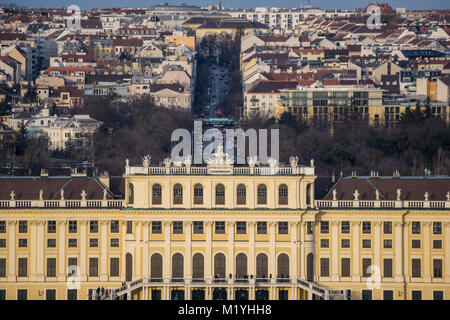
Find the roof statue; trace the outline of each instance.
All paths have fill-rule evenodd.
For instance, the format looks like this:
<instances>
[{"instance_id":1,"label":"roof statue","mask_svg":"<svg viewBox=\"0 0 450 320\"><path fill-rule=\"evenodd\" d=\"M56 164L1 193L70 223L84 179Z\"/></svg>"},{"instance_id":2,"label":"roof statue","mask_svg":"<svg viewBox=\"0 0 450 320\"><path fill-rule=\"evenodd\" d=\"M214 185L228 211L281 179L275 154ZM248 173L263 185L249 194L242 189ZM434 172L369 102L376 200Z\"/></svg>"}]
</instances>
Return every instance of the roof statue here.
<instances>
[{"instance_id":1,"label":"roof statue","mask_svg":"<svg viewBox=\"0 0 450 320\"><path fill-rule=\"evenodd\" d=\"M147 167L145 168L149 167L151 159L151 156L149 155L145 155L147 156L142 157L142 161L143 167Z\"/></svg>"},{"instance_id":2,"label":"roof statue","mask_svg":"<svg viewBox=\"0 0 450 320\"><path fill-rule=\"evenodd\" d=\"M207 159L206 162L209 166L231 166L234 162L234 160L230 158L229 154L223 152L223 147L224 146L220 145L217 148L217 152L213 153L211 158Z\"/></svg>"},{"instance_id":3,"label":"roof statue","mask_svg":"<svg viewBox=\"0 0 450 320\"><path fill-rule=\"evenodd\" d=\"M165 158L163 161L163 162L165 166L165 167L169 168L172 163L172 162L171 158Z\"/></svg>"},{"instance_id":4,"label":"roof statue","mask_svg":"<svg viewBox=\"0 0 450 320\"><path fill-rule=\"evenodd\" d=\"M292 156L289 158L290 164L292 168L297 167L298 162L298 158L299 157L295 156L296 157Z\"/></svg>"},{"instance_id":5,"label":"roof statue","mask_svg":"<svg viewBox=\"0 0 450 320\"><path fill-rule=\"evenodd\" d=\"M353 194L354 197L354 201L358 201L358 198L360 194L356 188Z\"/></svg>"}]
</instances>

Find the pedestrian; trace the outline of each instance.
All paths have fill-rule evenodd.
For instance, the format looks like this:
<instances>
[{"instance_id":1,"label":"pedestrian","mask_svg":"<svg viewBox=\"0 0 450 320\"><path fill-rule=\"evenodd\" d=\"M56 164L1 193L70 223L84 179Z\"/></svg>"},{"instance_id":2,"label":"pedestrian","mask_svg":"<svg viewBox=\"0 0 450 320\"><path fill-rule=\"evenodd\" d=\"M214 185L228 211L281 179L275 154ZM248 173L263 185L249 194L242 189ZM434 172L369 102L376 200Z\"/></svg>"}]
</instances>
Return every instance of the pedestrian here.
<instances>
[{"instance_id":1,"label":"pedestrian","mask_svg":"<svg viewBox=\"0 0 450 320\"><path fill-rule=\"evenodd\" d=\"M103 286L101 289L102 296L104 296L105 292L105 290Z\"/></svg>"}]
</instances>

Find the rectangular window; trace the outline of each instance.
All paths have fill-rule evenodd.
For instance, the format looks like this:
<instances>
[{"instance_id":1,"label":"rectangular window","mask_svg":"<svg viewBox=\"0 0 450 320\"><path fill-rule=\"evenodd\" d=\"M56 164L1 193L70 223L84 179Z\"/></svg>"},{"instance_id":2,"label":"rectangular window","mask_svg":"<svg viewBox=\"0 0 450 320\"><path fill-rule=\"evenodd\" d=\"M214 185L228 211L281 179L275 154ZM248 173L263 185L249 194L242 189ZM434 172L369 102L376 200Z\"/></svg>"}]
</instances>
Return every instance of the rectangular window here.
<instances>
[{"instance_id":1,"label":"rectangular window","mask_svg":"<svg viewBox=\"0 0 450 320\"><path fill-rule=\"evenodd\" d=\"M27 300L27 289L18 289L17 292L17 300Z\"/></svg>"},{"instance_id":2,"label":"rectangular window","mask_svg":"<svg viewBox=\"0 0 450 320\"><path fill-rule=\"evenodd\" d=\"M19 221L19 233L27 233L28 228L28 224L27 221Z\"/></svg>"},{"instance_id":3,"label":"rectangular window","mask_svg":"<svg viewBox=\"0 0 450 320\"><path fill-rule=\"evenodd\" d=\"M369 221L363 221L362 224L362 233L365 234L370 234L371 232L371 222Z\"/></svg>"},{"instance_id":4,"label":"rectangular window","mask_svg":"<svg viewBox=\"0 0 450 320\"><path fill-rule=\"evenodd\" d=\"M77 289L68 289L67 294L67 300L77 300Z\"/></svg>"},{"instance_id":5,"label":"rectangular window","mask_svg":"<svg viewBox=\"0 0 450 320\"><path fill-rule=\"evenodd\" d=\"M320 229L322 234L328 234L329 232L329 222L327 221L321 221L320 224Z\"/></svg>"},{"instance_id":6,"label":"rectangular window","mask_svg":"<svg viewBox=\"0 0 450 320\"><path fill-rule=\"evenodd\" d=\"M437 235L441 235L442 233L442 223L440 222L433 222L433 234Z\"/></svg>"},{"instance_id":7,"label":"rectangular window","mask_svg":"<svg viewBox=\"0 0 450 320\"><path fill-rule=\"evenodd\" d=\"M6 221L0 221L0 233L6 233Z\"/></svg>"},{"instance_id":8,"label":"rectangular window","mask_svg":"<svg viewBox=\"0 0 450 320\"><path fill-rule=\"evenodd\" d=\"M411 300L422 300L422 291L418 290L412 290L411 293Z\"/></svg>"},{"instance_id":9,"label":"rectangular window","mask_svg":"<svg viewBox=\"0 0 450 320\"><path fill-rule=\"evenodd\" d=\"M69 231L69 233L77 233L77 221L69 221L69 227L68 225Z\"/></svg>"},{"instance_id":10,"label":"rectangular window","mask_svg":"<svg viewBox=\"0 0 450 320\"><path fill-rule=\"evenodd\" d=\"M236 224L236 233L239 234L246 234L246 222L244 221L238 221Z\"/></svg>"},{"instance_id":11,"label":"rectangular window","mask_svg":"<svg viewBox=\"0 0 450 320\"><path fill-rule=\"evenodd\" d=\"M120 243L119 238L111 238L110 241L110 247L119 247L120 245Z\"/></svg>"},{"instance_id":12,"label":"rectangular window","mask_svg":"<svg viewBox=\"0 0 450 320\"><path fill-rule=\"evenodd\" d=\"M433 277L436 278L442 278L442 259L433 259Z\"/></svg>"},{"instance_id":13,"label":"rectangular window","mask_svg":"<svg viewBox=\"0 0 450 320\"><path fill-rule=\"evenodd\" d=\"M442 249L442 240L433 240L433 249Z\"/></svg>"},{"instance_id":14,"label":"rectangular window","mask_svg":"<svg viewBox=\"0 0 450 320\"><path fill-rule=\"evenodd\" d=\"M307 234L309 235L313 234L313 222L307 222L306 226L307 230Z\"/></svg>"},{"instance_id":15,"label":"rectangular window","mask_svg":"<svg viewBox=\"0 0 450 320\"><path fill-rule=\"evenodd\" d=\"M0 258L0 277L6 277L6 258Z\"/></svg>"},{"instance_id":16,"label":"rectangular window","mask_svg":"<svg viewBox=\"0 0 450 320\"><path fill-rule=\"evenodd\" d=\"M350 248L350 239L341 239L341 248Z\"/></svg>"},{"instance_id":17,"label":"rectangular window","mask_svg":"<svg viewBox=\"0 0 450 320\"><path fill-rule=\"evenodd\" d=\"M56 277L56 258L47 258L47 277Z\"/></svg>"},{"instance_id":18,"label":"rectangular window","mask_svg":"<svg viewBox=\"0 0 450 320\"><path fill-rule=\"evenodd\" d=\"M215 224L215 233L218 234L225 234L225 222L223 221L216 221Z\"/></svg>"},{"instance_id":19,"label":"rectangular window","mask_svg":"<svg viewBox=\"0 0 450 320\"><path fill-rule=\"evenodd\" d=\"M173 234L183 234L183 222L181 221L174 221L173 224Z\"/></svg>"},{"instance_id":20,"label":"rectangular window","mask_svg":"<svg viewBox=\"0 0 450 320\"><path fill-rule=\"evenodd\" d=\"M0 289L0 301L5 301L6 299L6 290L2 289Z\"/></svg>"},{"instance_id":21,"label":"rectangular window","mask_svg":"<svg viewBox=\"0 0 450 320\"><path fill-rule=\"evenodd\" d=\"M6 239L0 239L0 248L6 248Z\"/></svg>"},{"instance_id":22,"label":"rectangular window","mask_svg":"<svg viewBox=\"0 0 450 320\"><path fill-rule=\"evenodd\" d=\"M383 276L386 277L392 277L392 273L393 261L392 259L383 259Z\"/></svg>"},{"instance_id":23,"label":"rectangular window","mask_svg":"<svg viewBox=\"0 0 450 320\"><path fill-rule=\"evenodd\" d=\"M349 234L350 232L350 222L348 221L342 221L341 224L341 233L344 234Z\"/></svg>"},{"instance_id":24,"label":"rectangular window","mask_svg":"<svg viewBox=\"0 0 450 320\"><path fill-rule=\"evenodd\" d=\"M341 261L341 276L344 277L350 277L350 258L342 258Z\"/></svg>"},{"instance_id":25,"label":"rectangular window","mask_svg":"<svg viewBox=\"0 0 450 320\"><path fill-rule=\"evenodd\" d=\"M18 246L21 247L27 247L27 239L24 238L20 238L18 241Z\"/></svg>"},{"instance_id":26,"label":"rectangular window","mask_svg":"<svg viewBox=\"0 0 450 320\"><path fill-rule=\"evenodd\" d=\"M54 289L46 289L46 300L56 300L56 290Z\"/></svg>"},{"instance_id":27,"label":"rectangular window","mask_svg":"<svg viewBox=\"0 0 450 320\"><path fill-rule=\"evenodd\" d=\"M421 227L420 222L412 222L412 234L420 234L421 231Z\"/></svg>"},{"instance_id":28,"label":"rectangular window","mask_svg":"<svg viewBox=\"0 0 450 320\"><path fill-rule=\"evenodd\" d=\"M383 233L386 234L392 234L392 222L390 221L385 221L383 224Z\"/></svg>"},{"instance_id":29,"label":"rectangular window","mask_svg":"<svg viewBox=\"0 0 450 320\"><path fill-rule=\"evenodd\" d=\"M368 271L370 271L369 268L371 265L371 259L369 258L363 258L362 261L362 268L363 268L362 272L362 276L365 277L369 277L371 276L371 272Z\"/></svg>"},{"instance_id":30,"label":"rectangular window","mask_svg":"<svg viewBox=\"0 0 450 320\"><path fill-rule=\"evenodd\" d=\"M89 276L92 277L98 277L98 258L89 258Z\"/></svg>"},{"instance_id":31,"label":"rectangular window","mask_svg":"<svg viewBox=\"0 0 450 320\"><path fill-rule=\"evenodd\" d=\"M98 221L96 220L91 220L90 222L89 229L90 233L98 233Z\"/></svg>"},{"instance_id":32,"label":"rectangular window","mask_svg":"<svg viewBox=\"0 0 450 320\"><path fill-rule=\"evenodd\" d=\"M195 235L196 234L203 234L204 232L204 226L203 221L194 221L193 223L194 231L193 229Z\"/></svg>"},{"instance_id":33,"label":"rectangular window","mask_svg":"<svg viewBox=\"0 0 450 320\"><path fill-rule=\"evenodd\" d=\"M320 242L320 247L323 248L329 248L329 239L321 239Z\"/></svg>"},{"instance_id":34,"label":"rectangular window","mask_svg":"<svg viewBox=\"0 0 450 320\"><path fill-rule=\"evenodd\" d=\"M393 290L383 290L383 300L393 300Z\"/></svg>"},{"instance_id":35,"label":"rectangular window","mask_svg":"<svg viewBox=\"0 0 450 320\"><path fill-rule=\"evenodd\" d=\"M27 267L28 259L26 258L18 258L18 277L27 277Z\"/></svg>"},{"instance_id":36,"label":"rectangular window","mask_svg":"<svg viewBox=\"0 0 450 320\"><path fill-rule=\"evenodd\" d=\"M162 234L162 222L160 221L153 221L152 224L152 234Z\"/></svg>"},{"instance_id":37,"label":"rectangular window","mask_svg":"<svg viewBox=\"0 0 450 320\"><path fill-rule=\"evenodd\" d=\"M323 277L329 277L329 258L321 258L320 261L320 276Z\"/></svg>"},{"instance_id":38,"label":"rectangular window","mask_svg":"<svg viewBox=\"0 0 450 320\"><path fill-rule=\"evenodd\" d=\"M369 239L363 239L362 242L362 248L371 248L371 240Z\"/></svg>"},{"instance_id":39,"label":"rectangular window","mask_svg":"<svg viewBox=\"0 0 450 320\"><path fill-rule=\"evenodd\" d=\"M412 248L415 249L420 249L421 245L421 241L417 239L413 239L412 242Z\"/></svg>"},{"instance_id":40,"label":"rectangular window","mask_svg":"<svg viewBox=\"0 0 450 320\"><path fill-rule=\"evenodd\" d=\"M69 238L68 241L68 247L72 248L76 248L77 246L77 239L75 238Z\"/></svg>"},{"instance_id":41,"label":"rectangular window","mask_svg":"<svg viewBox=\"0 0 450 320\"><path fill-rule=\"evenodd\" d=\"M133 221L127 221L127 225L126 226L127 230L126 233L128 234L132 234L133 232Z\"/></svg>"},{"instance_id":42,"label":"rectangular window","mask_svg":"<svg viewBox=\"0 0 450 320\"><path fill-rule=\"evenodd\" d=\"M362 300L372 300L372 290L362 290Z\"/></svg>"},{"instance_id":43,"label":"rectangular window","mask_svg":"<svg viewBox=\"0 0 450 320\"><path fill-rule=\"evenodd\" d=\"M288 222L278 222L278 234L288 234Z\"/></svg>"},{"instance_id":44,"label":"rectangular window","mask_svg":"<svg viewBox=\"0 0 450 320\"><path fill-rule=\"evenodd\" d=\"M117 220L112 220L110 224L110 232L113 233L119 233L119 221Z\"/></svg>"},{"instance_id":45,"label":"rectangular window","mask_svg":"<svg viewBox=\"0 0 450 320\"><path fill-rule=\"evenodd\" d=\"M412 259L412 277L421 277L421 259Z\"/></svg>"},{"instance_id":46,"label":"rectangular window","mask_svg":"<svg viewBox=\"0 0 450 320\"><path fill-rule=\"evenodd\" d=\"M257 224L257 234L267 234L267 222L262 221L258 221Z\"/></svg>"},{"instance_id":47,"label":"rectangular window","mask_svg":"<svg viewBox=\"0 0 450 320\"><path fill-rule=\"evenodd\" d=\"M119 276L119 258L110 258L110 276L116 277Z\"/></svg>"},{"instance_id":48,"label":"rectangular window","mask_svg":"<svg viewBox=\"0 0 450 320\"><path fill-rule=\"evenodd\" d=\"M77 276L76 272L77 268L77 258L68 258L68 276Z\"/></svg>"},{"instance_id":49,"label":"rectangular window","mask_svg":"<svg viewBox=\"0 0 450 320\"><path fill-rule=\"evenodd\" d=\"M151 299L154 300L161 300L161 290L157 289L152 289L151 292Z\"/></svg>"},{"instance_id":50,"label":"rectangular window","mask_svg":"<svg viewBox=\"0 0 450 320\"><path fill-rule=\"evenodd\" d=\"M98 238L90 238L89 241L89 247L95 248L98 247Z\"/></svg>"},{"instance_id":51,"label":"rectangular window","mask_svg":"<svg viewBox=\"0 0 450 320\"><path fill-rule=\"evenodd\" d=\"M443 291L433 291L433 300L443 300Z\"/></svg>"},{"instance_id":52,"label":"rectangular window","mask_svg":"<svg viewBox=\"0 0 450 320\"><path fill-rule=\"evenodd\" d=\"M47 233L56 233L56 221L48 221L47 224Z\"/></svg>"},{"instance_id":53,"label":"rectangular window","mask_svg":"<svg viewBox=\"0 0 450 320\"><path fill-rule=\"evenodd\" d=\"M384 239L383 242L383 248L388 249L392 248L392 239Z\"/></svg>"}]
</instances>

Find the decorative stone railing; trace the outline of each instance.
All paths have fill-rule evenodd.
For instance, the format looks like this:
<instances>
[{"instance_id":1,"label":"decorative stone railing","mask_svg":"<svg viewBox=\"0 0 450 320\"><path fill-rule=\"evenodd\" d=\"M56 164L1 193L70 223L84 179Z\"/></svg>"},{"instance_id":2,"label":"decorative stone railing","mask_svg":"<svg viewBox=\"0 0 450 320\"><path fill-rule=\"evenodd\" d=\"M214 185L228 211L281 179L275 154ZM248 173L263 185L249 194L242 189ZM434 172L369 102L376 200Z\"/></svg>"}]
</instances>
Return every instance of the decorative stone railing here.
<instances>
[{"instance_id":1,"label":"decorative stone railing","mask_svg":"<svg viewBox=\"0 0 450 320\"><path fill-rule=\"evenodd\" d=\"M355 201L355 200L315 200L316 208L417 208L446 209L450 209L450 201L402 201L387 201L385 200L381 201L359 200Z\"/></svg>"},{"instance_id":2,"label":"decorative stone railing","mask_svg":"<svg viewBox=\"0 0 450 320\"><path fill-rule=\"evenodd\" d=\"M231 166L232 167L224 166L222 172L219 167L197 166L182 166L160 167L155 167L151 166L147 167L141 166L127 166L125 169L125 175L203 175L214 174L245 175L314 175L315 173L314 167L305 166L291 167L259 167Z\"/></svg>"},{"instance_id":3,"label":"decorative stone railing","mask_svg":"<svg viewBox=\"0 0 450 320\"><path fill-rule=\"evenodd\" d=\"M123 200L2 200L0 203L0 208L29 208L33 207L50 208L119 208L123 207Z\"/></svg>"}]
</instances>

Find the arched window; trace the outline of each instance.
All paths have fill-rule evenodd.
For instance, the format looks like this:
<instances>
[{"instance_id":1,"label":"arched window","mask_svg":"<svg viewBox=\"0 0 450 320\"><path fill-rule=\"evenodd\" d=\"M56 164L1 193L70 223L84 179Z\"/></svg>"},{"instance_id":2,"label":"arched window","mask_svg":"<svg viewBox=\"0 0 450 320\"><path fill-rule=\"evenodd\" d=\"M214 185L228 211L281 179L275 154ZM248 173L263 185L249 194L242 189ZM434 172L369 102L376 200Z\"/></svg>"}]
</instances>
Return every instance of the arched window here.
<instances>
[{"instance_id":1,"label":"arched window","mask_svg":"<svg viewBox=\"0 0 450 320\"><path fill-rule=\"evenodd\" d=\"M225 279L226 277L226 259L225 255L221 253L217 253L214 258L214 277L217 279Z\"/></svg>"},{"instance_id":2,"label":"arched window","mask_svg":"<svg viewBox=\"0 0 450 320\"><path fill-rule=\"evenodd\" d=\"M128 203L130 204L134 204L134 187L132 183L131 182L128 186Z\"/></svg>"},{"instance_id":3,"label":"arched window","mask_svg":"<svg viewBox=\"0 0 450 320\"><path fill-rule=\"evenodd\" d=\"M183 204L183 186L182 188L181 184L175 184L173 190L173 203L176 204Z\"/></svg>"},{"instance_id":4,"label":"arched window","mask_svg":"<svg viewBox=\"0 0 450 320\"><path fill-rule=\"evenodd\" d=\"M160 184L154 184L152 188L152 204L154 205L158 205L162 204L162 189Z\"/></svg>"},{"instance_id":5,"label":"arched window","mask_svg":"<svg viewBox=\"0 0 450 320\"><path fill-rule=\"evenodd\" d=\"M244 184L239 184L237 187L237 204L240 205L245 205L246 203L246 188Z\"/></svg>"},{"instance_id":6,"label":"arched window","mask_svg":"<svg viewBox=\"0 0 450 320\"><path fill-rule=\"evenodd\" d=\"M282 205L287 205L288 203L288 188L286 184L281 184L279 187L279 204Z\"/></svg>"},{"instance_id":7,"label":"arched window","mask_svg":"<svg viewBox=\"0 0 450 320\"><path fill-rule=\"evenodd\" d=\"M278 266L277 267L277 273L278 273L277 277L279 280L280 281L288 281L287 279L290 277L289 272L289 258L287 254L282 253L282 254L279 255L277 261Z\"/></svg>"},{"instance_id":8,"label":"arched window","mask_svg":"<svg viewBox=\"0 0 450 320\"><path fill-rule=\"evenodd\" d=\"M182 254L178 253L177 253L172 256L172 281L183 281L184 275L184 259Z\"/></svg>"},{"instance_id":9,"label":"arched window","mask_svg":"<svg viewBox=\"0 0 450 320\"><path fill-rule=\"evenodd\" d=\"M225 203L225 188L223 184L218 184L215 189L216 195L216 205L224 205Z\"/></svg>"},{"instance_id":10,"label":"arched window","mask_svg":"<svg viewBox=\"0 0 450 320\"><path fill-rule=\"evenodd\" d=\"M154 253L151 257L151 276L150 276L152 281L161 281L162 279L163 259L160 253Z\"/></svg>"},{"instance_id":11,"label":"arched window","mask_svg":"<svg viewBox=\"0 0 450 320\"><path fill-rule=\"evenodd\" d=\"M132 255L129 253L127 253L125 258L126 262L126 277L125 281L132 281L133 270L132 261Z\"/></svg>"},{"instance_id":12,"label":"arched window","mask_svg":"<svg viewBox=\"0 0 450 320\"><path fill-rule=\"evenodd\" d=\"M261 253L257 255L256 262L256 280L262 282L262 281L266 281L268 277L268 258L266 254L262 253Z\"/></svg>"},{"instance_id":13,"label":"arched window","mask_svg":"<svg viewBox=\"0 0 450 320\"><path fill-rule=\"evenodd\" d=\"M263 184L259 184L257 190L257 204L267 204L267 187Z\"/></svg>"},{"instance_id":14,"label":"arched window","mask_svg":"<svg viewBox=\"0 0 450 320\"><path fill-rule=\"evenodd\" d=\"M243 279L246 275L247 277L247 256L243 253L239 253L236 257L236 278L239 278Z\"/></svg>"},{"instance_id":15,"label":"arched window","mask_svg":"<svg viewBox=\"0 0 450 320\"><path fill-rule=\"evenodd\" d=\"M193 257L193 270L192 277L193 275L193 280L203 280L204 278L204 256L200 253L195 253Z\"/></svg>"},{"instance_id":16,"label":"arched window","mask_svg":"<svg viewBox=\"0 0 450 320\"><path fill-rule=\"evenodd\" d=\"M200 184L196 184L194 187L194 204L203 204L203 186Z\"/></svg>"}]
</instances>

